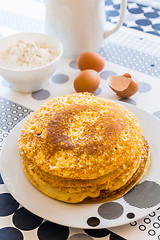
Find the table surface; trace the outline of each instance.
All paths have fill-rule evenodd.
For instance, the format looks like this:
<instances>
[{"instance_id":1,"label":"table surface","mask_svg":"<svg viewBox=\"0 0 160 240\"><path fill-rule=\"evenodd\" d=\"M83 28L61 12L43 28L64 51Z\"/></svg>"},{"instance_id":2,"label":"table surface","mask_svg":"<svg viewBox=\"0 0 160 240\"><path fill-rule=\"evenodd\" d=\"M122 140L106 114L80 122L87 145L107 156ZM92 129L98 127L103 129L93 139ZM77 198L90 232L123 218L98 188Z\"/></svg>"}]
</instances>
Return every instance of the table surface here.
<instances>
[{"instance_id":1,"label":"table surface","mask_svg":"<svg viewBox=\"0 0 160 240\"><path fill-rule=\"evenodd\" d=\"M116 33L105 40L100 52L106 61L105 67L100 74L101 80L99 88L95 91L95 95L126 102L134 105L146 111L160 119L160 36L160 2L155 0L151 1L134 1L128 1L123 27ZM8 239L12 240L34 240L38 239L45 240L55 239L60 240L82 240L104 239L116 240L125 239L129 240L142 239L148 240L155 239L160 239L160 206L144 218L126 225L109 229L92 229L88 230L82 229L77 229L52 223L31 213L19 204L9 193L0 176L0 239L4 240ZM65 59L63 58L55 73L44 86L40 91L28 94L24 94L14 91L8 83L0 76L0 152L7 137L16 124L48 100L57 96L69 93L74 93L73 81L78 72L76 65L75 59ZM29 31L44 32L45 7L43 0L8 0L4 1L0 0L0 38L13 33ZM106 82L109 75L120 75L127 72L136 77L139 82L139 90L135 95L127 99L120 99L108 86ZM119 14L119 1L105 0L106 20L108 25L117 21Z\"/></svg>"}]
</instances>

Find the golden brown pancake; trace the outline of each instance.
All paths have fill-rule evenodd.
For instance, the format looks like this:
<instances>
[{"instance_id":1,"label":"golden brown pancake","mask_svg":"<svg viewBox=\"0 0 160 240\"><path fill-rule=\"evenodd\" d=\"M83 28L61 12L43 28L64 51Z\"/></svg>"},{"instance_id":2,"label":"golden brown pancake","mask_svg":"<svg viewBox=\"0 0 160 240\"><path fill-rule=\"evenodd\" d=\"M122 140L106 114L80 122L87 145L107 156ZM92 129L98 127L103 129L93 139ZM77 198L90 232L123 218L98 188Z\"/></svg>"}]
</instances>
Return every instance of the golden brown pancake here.
<instances>
[{"instance_id":1,"label":"golden brown pancake","mask_svg":"<svg viewBox=\"0 0 160 240\"><path fill-rule=\"evenodd\" d=\"M110 101L104 98L97 97L88 93L77 93L70 95L62 96L51 100L40 107L25 123L22 130L18 141L20 154L22 157L24 170L28 178L34 186L42 192L51 197L66 202L75 203L82 202L109 201L120 197L132 188L145 174L149 166L149 147L147 142L142 135L139 123L135 116L123 106L115 102Z\"/></svg>"}]
</instances>

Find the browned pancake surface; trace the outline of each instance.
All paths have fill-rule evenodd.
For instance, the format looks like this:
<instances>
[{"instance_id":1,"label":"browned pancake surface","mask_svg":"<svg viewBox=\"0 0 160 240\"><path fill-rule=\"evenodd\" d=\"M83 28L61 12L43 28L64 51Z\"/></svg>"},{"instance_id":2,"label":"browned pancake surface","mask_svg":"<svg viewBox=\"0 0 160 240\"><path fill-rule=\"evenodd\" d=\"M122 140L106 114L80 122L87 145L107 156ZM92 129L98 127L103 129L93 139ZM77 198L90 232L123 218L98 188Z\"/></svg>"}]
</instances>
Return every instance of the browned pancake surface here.
<instances>
[{"instance_id":1,"label":"browned pancake surface","mask_svg":"<svg viewBox=\"0 0 160 240\"><path fill-rule=\"evenodd\" d=\"M141 132L141 128L136 117L123 106L115 102L110 101L104 98L97 97L88 93L79 93L75 94L63 96L51 100L44 104L28 119L24 125L19 138L19 150L23 160L23 165L27 176L34 185L47 185L48 191L46 194L57 199L73 202L81 201L87 197L98 197L103 189L105 192L113 192L122 187L128 182L137 171L140 165L144 142ZM42 192L46 192L43 186ZM72 198L75 192L75 196L72 200Z\"/></svg>"}]
</instances>

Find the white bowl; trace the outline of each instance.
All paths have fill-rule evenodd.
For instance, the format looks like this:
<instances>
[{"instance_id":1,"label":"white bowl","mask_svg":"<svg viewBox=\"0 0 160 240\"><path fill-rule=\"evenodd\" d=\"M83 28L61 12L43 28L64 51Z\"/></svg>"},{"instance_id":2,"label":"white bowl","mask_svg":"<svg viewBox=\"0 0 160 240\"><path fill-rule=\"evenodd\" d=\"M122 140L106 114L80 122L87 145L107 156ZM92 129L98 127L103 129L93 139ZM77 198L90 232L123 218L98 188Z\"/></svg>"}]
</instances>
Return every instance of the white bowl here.
<instances>
[{"instance_id":1,"label":"white bowl","mask_svg":"<svg viewBox=\"0 0 160 240\"><path fill-rule=\"evenodd\" d=\"M18 34L11 35L4 38L0 39L0 52L14 45L20 40L26 41L30 41L41 42L45 44L49 47L53 47L57 49L58 51L58 56L52 61L44 65L38 67L21 69L20 68L14 69L16 68L10 68L2 66L0 66L0 75L11 84L13 89L17 91L24 92L29 93L27 92L32 92L40 90L42 87L44 82L46 82L51 76L54 72L56 68L58 62L61 57L63 52L63 48L61 42L56 38L52 36L46 34L40 33L16 33Z\"/></svg>"}]
</instances>

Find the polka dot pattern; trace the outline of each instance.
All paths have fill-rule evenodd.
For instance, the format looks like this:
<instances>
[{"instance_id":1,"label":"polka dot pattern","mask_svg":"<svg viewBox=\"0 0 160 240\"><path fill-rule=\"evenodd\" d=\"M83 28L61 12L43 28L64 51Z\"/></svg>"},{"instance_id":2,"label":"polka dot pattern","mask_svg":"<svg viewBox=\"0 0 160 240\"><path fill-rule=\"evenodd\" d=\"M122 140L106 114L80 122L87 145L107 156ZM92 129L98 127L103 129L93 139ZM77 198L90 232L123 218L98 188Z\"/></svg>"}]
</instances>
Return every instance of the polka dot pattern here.
<instances>
[{"instance_id":1,"label":"polka dot pattern","mask_svg":"<svg viewBox=\"0 0 160 240\"><path fill-rule=\"evenodd\" d=\"M99 206L101 207L98 208L98 212L101 217L107 219L111 219L109 220L118 218L123 214L124 208L123 210L123 206L118 203L114 202L107 202L109 203L105 203Z\"/></svg>"},{"instance_id":2,"label":"polka dot pattern","mask_svg":"<svg viewBox=\"0 0 160 240\"><path fill-rule=\"evenodd\" d=\"M74 60L69 63L69 67L71 67L73 69L78 69L76 62L76 60Z\"/></svg>"},{"instance_id":3,"label":"polka dot pattern","mask_svg":"<svg viewBox=\"0 0 160 240\"><path fill-rule=\"evenodd\" d=\"M42 223L40 227L38 229L38 236L39 240L58 240L56 239L61 240L66 240L68 238L69 234L69 228L64 226L59 225L54 223L52 223L48 221L47 221L43 223Z\"/></svg>"},{"instance_id":4,"label":"polka dot pattern","mask_svg":"<svg viewBox=\"0 0 160 240\"><path fill-rule=\"evenodd\" d=\"M102 91L100 87L99 86L93 94L96 96L100 95Z\"/></svg>"},{"instance_id":5,"label":"polka dot pattern","mask_svg":"<svg viewBox=\"0 0 160 240\"><path fill-rule=\"evenodd\" d=\"M125 15L123 26L136 29L142 31L147 32L147 29L152 29L152 31L148 31L150 34L154 34L158 36L160 35L160 25L158 20L160 15L160 7L157 6L157 8L151 6L147 6L146 2L145 1L145 5L137 3L139 2L137 1L128 1L127 4L127 9ZM106 0L106 20L110 22L115 23L118 21L118 17L120 12L120 8L117 4L117 8L114 0L109 1L109 2ZM157 20L157 23L154 23L155 20ZM150 0L149 5L151 5L151 1ZM157 30L155 31L153 31L153 30Z\"/></svg>"},{"instance_id":6,"label":"polka dot pattern","mask_svg":"<svg viewBox=\"0 0 160 240\"><path fill-rule=\"evenodd\" d=\"M0 239L5 240L23 240L24 238L23 239L23 235L18 229L11 227L4 227L6 228L1 228L0 231Z\"/></svg>"},{"instance_id":7,"label":"polka dot pattern","mask_svg":"<svg viewBox=\"0 0 160 240\"><path fill-rule=\"evenodd\" d=\"M156 30L160 30L160 24L156 24L152 25L152 28Z\"/></svg>"},{"instance_id":8,"label":"polka dot pattern","mask_svg":"<svg viewBox=\"0 0 160 240\"><path fill-rule=\"evenodd\" d=\"M143 29L139 26L133 26L130 28L135 29L141 31L143 31Z\"/></svg>"},{"instance_id":9,"label":"polka dot pattern","mask_svg":"<svg viewBox=\"0 0 160 240\"><path fill-rule=\"evenodd\" d=\"M113 8L119 10L120 10L120 4L113 4Z\"/></svg>"},{"instance_id":10,"label":"polka dot pattern","mask_svg":"<svg viewBox=\"0 0 160 240\"><path fill-rule=\"evenodd\" d=\"M122 237L114 233L107 229L95 229L97 230L91 229L84 229L84 230L88 235L93 237L96 238L104 238L108 236L109 236L109 239L116 240L127 240Z\"/></svg>"},{"instance_id":11,"label":"polka dot pattern","mask_svg":"<svg viewBox=\"0 0 160 240\"><path fill-rule=\"evenodd\" d=\"M146 226L144 225L140 225L139 228L140 231L145 231L146 230Z\"/></svg>"},{"instance_id":12,"label":"polka dot pattern","mask_svg":"<svg viewBox=\"0 0 160 240\"><path fill-rule=\"evenodd\" d=\"M100 222L100 220L96 217L90 217L89 219L88 217L87 223L89 226L94 227L98 226Z\"/></svg>"},{"instance_id":13,"label":"polka dot pattern","mask_svg":"<svg viewBox=\"0 0 160 240\"><path fill-rule=\"evenodd\" d=\"M14 213L13 218L13 222L16 227L22 230L32 230L36 228L42 223L43 219L37 216L25 209L25 208L22 207L20 208Z\"/></svg>"},{"instance_id":14,"label":"polka dot pattern","mask_svg":"<svg viewBox=\"0 0 160 240\"><path fill-rule=\"evenodd\" d=\"M144 218L144 223L148 224L152 221L151 220L150 218Z\"/></svg>"},{"instance_id":15,"label":"polka dot pattern","mask_svg":"<svg viewBox=\"0 0 160 240\"><path fill-rule=\"evenodd\" d=\"M107 17L112 17L110 16L114 17L119 16L119 12L117 11L107 11L106 13Z\"/></svg>"},{"instance_id":16,"label":"polka dot pattern","mask_svg":"<svg viewBox=\"0 0 160 240\"><path fill-rule=\"evenodd\" d=\"M69 240L93 240L93 238L84 234L76 234L72 235L72 236L67 239Z\"/></svg>"},{"instance_id":17,"label":"polka dot pattern","mask_svg":"<svg viewBox=\"0 0 160 240\"><path fill-rule=\"evenodd\" d=\"M18 230L28 231L36 229L38 226L38 235L39 239L45 239L49 231L49 236L53 234L52 233L53 228L49 226L53 224L49 222L46 222L42 223L42 219L29 212L25 209L22 207L17 210L16 208L13 212L13 223ZM82 235L74 235L70 236L70 239L74 239L81 238L81 236L85 239L85 238L92 239L92 237L103 237L109 235L110 235L110 239L124 239L119 236L105 229L98 232L96 228L95 233L93 232L89 234L86 229L85 231L88 236L83 234ZM107 211L107 205L105 206L104 207L102 203L98 209L100 217L111 219L117 218L118 217L122 214L123 210L119 213L118 214L119 210L115 214L112 212ZM92 216L94 217L90 217L87 221L88 225L93 228L98 226L100 222L99 218ZM113 75L117 75L117 73L113 71L106 71L106 70L101 72L101 77L103 80L107 80L108 76ZM140 83L140 89L144 89L139 91L143 93L148 92L151 90L150 85L145 83ZM15 105L14 103L10 102L6 102L7 108L11 103L12 107L16 107L18 110L26 113L26 116L30 111L23 109L23 107L19 105ZM123 101L136 105L136 103L133 99L129 98L130 99L120 99L120 101ZM130 212L125 215L129 219L134 219L134 213ZM101 88L98 88L95 92L94 94L97 95L101 94L102 90ZM41 97L38 97L34 99L38 101L42 99ZM68 233L61 236L62 239L65 239L64 235L68 235L69 237L69 233ZM12 114L8 114L7 117L10 119L12 116ZM6 132L2 132L2 133L4 138ZM158 225L155 225L154 229L158 228ZM2 111L2 116L6 115ZM33 96L34 95L36 93L32 93ZM18 118L14 120L18 121ZM143 230L143 227L139 228ZM152 231L150 231L150 234L152 234ZM65 232L67 231L65 227ZM23 116L18 116L21 117L25 117ZM112 207L115 209L115 206ZM68 229L67 227L68 231L69 232L69 227ZM23 219L23 221L20 220Z\"/></svg>"},{"instance_id":18,"label":"polka dot pattern","mask_svg":"<svg viewBox=\"0 0 160 240\"><path fill-rule=\"evenodd\" d=\"M49 91L45 90L46 89L41 89L41 90L34 92L31 94L32 98L36 100L44 100L48 98L49 98L50 95Z\"/></svg>"},{"instance_id":19,"label":"polka dot pattern","mask_svg":"<svg viewBox=\"0 0 160 240\"><path fill-rule=\"evenodd\" d=\"M8 193L1 193L0 196L0 216L6 216L10 215L16 211L19 206L19 203Z\"/></svg>"},{"instance_id":20,"label":"polka dot pattern","mask_svg":"<svg viewBox=\"0 0 160 240\"><path fill-rule=\"evenodd\" d=\"M153 115L160 119L160 111L157 111L153 113Z\"/></svg>"},{"instance_id":21,"label":"polka dot pattern","mask_svg":"<svg viewBox=\"0 0 160 240\"><path fill-rule=\"evenodd\" d=\"M126 239L114 233L113 232L110 236L110 240L126 240Z\"/></svg>"},{"instance_id":22,"label":"polka dot pattern","mask_svg":"<svg viewBox=\"0 0 160 240\"><path fill-rule=\"evenodd\" d=\"M113 76L111 75L116 76L117 76L117 73L113 71L103 71L100 73L100 77L105 80L107 80L109 76Z\"/></svg>"},{"instance_id":23,"label":"polka dot pattern","mask_svg":"<svg viewBox=\"0 0 160 240\"><path fill-rule=\"evenodd\" d=\"M120 101L128 103L134 105L136 105L136 101L132 100L134 99L128 98L124 98L126 99L121 98Z\"/></svg>"},{"instance_id":24,"label":"polka dot pattern","mask_svg":"<svg viewBox=\"0 0 160 240\"><path fill-rule=\"evenodd\" d=\"M1 151L3 144L4 143L6 139L9 134L9 132L7 132L4 130L0 129L0 151ZM0 124L0 128L3 128L3 125Z\"/></svg>"},{"instance_id":25,"label":"polka dot pattern","mask_svg":"<svg viewBox=\"0 0 160 240\"><path fill-rule=\"evenodd\" d=\"M107 229L95 229L97 230L93 229L84 229L85 232L89 235L96 238L100 238L108 236L108 235L112 232Z\"/></svg>"},{"instance_id":26,"label":"polka dot pattern","mask_svg":"<svg viewBox=\"0 0 160 240\"><path fill-rule=\"evenodd\" d=\"M27 32L42 32L44 31L42 23L39 19L34 18L33 22L32 20L25 15L24 14L22 18L22 14L19 14L14 12L10 12L9 17L8 16L8 11L4 9L5 10L1 11L0 21L3 27L4 26L10 29L14 29L15 32L24 32L24 28L26 31Z\"/></svg>"},{"instance_id":27,"label":"polka dot pattern","mask_svg":"<svg viewBox=\"0 0 160 240\"><path fill-rule=\"evenodd\" d=\"M160 228L160 223L158 222L154 222L153 225L153 227L157 229Z\"/></svg>"},{"instance_id":28,"label":"polka dot pattern","mask_svg":"<svg viewBox=\"0 0 160 240\"><path fill-rule=\"evenodd\" d=\"M145 181L141 183L136 186L123 197L126 202L132 206L139 208L149 208L155 206L160 203L160 187L157 183L149 181L145 180L147 181Z\"/></svg>"},{"instance_id":29,"label":"polka dot pattern","mask_svg":"<svg viewBox=\"0 0 160 240\"><path fill-rule=\"evenodd\" d=\"M132 219L136 216L135 215L134 213L128 213L127 216L127 218Z\"/></svg>"},{"instance_id":30,"label":"polka dot pattern","mask_svg":"<svg viewBox=\"0 0 160 240\"><path fill-rule=\"evenodd\" d=\"M152 229L148 231L148 234L151 236L155 236L156 233L155 230Z\"/></svg>"},{"instance_id":31,"label":"polka dot pattern","mask_svg":"<svg viewBox=\"0 0 160 240\"><path fill-rule=\"evenodd\" d=\"M133 14L139 14L143 13L143 10L139 7L135 8L128 9L128 13L129 12Z\"/></svg>"},{"instance_id":32,"label":"polka dot pattern","mask_svg":"<svg viewBox=\"0 0 160 240\"><path fill-rule=\"evenodd\" d=\"M101 219L108 219L112 221L117 218L120 218L122 213L127 218L134 221L129 225L131 229L138 229L135 231L143 232L152 239L155 238L160 239L159 228L160 230L160 217L158 210L150 214L143 219L134 222L135 215L132 207L130 211L124 212L120 205L115 207L119 210L110 212L107 210L108 206L101 203L96 215L91 216L86 220L88 225L91 229L84 230L83 233L78 233L72 229L71 234L69 227L61 226L47 221L31 213L17 203L10 194L6 193L0 192L0 211L1 217L0 221L6 217L11 221L12 227L2 227L0 230L0 239L8 239L12 240L30 239L31 231L36 239L45 240L55 239L61 240L65 239L72 240L90 240L103 238L113 240L123 240L124 238L114 233L107 229L95 229L101 223ZM150 55L146 50L145 54L144 51L139 52L129 47L127 41L133 43L131 37L126 37L126 46L121 46L117 40L117 44L108 42L101 50L101 53L107 61L122 66L144 73L151 76L160 77L158 72L159 66L159 59ZM160 37L160 25L157 20L160 15L160 9L151 7L149 8L145 5L136 3L132 1L128 1L125 19L123 26L146 32ZM5 139L16 124L31 112L32 110L24 107L16 103L3 99L2 106L0 102L0 151L2 147ZM8 15L5 10L0 17L1 22L5 24L8 27L14 27L18 19L15 30L21 31L25 28L26 31L42 31L42 25L40 21L33 20L34 22L29 21L25 16L20 22L20 16L16 14L11 17L15 20L9 24L10 19L4 21ZM117 1L107 0L105 1L106 11L106 20L115 23L119 17L120 5L115 2ZM50 80L51 87L57 85L64 87L69 81L69 75L64 73L60 73L52 76ZM31 97L37 105L39 101L49 99L51 96L51 91L46 89L41 89L40 91L32 93ZM105 69L100 73L101 81L106 83L108 76L113 75L118 75L119 69L110 68L110 65L106 65ZM152 93L153 90L149 82L140 82L140 85L138 95L144 96L144 101L148 93ZM75 59L68 63L67 67L72 70L73 73L78 70ZM123 99L118 100L134 105L138 103L136 97L135 98ZM103 85L101 85L94 93L95 96L103 95ZM2 85L7 91L11 91L11 86L6 81L2 81ZM160 109L154 109L153 115L160 119ZM159 192L158 187L153 184L152 187L156 189L157 195L154 204L158 201ZM145 38L139 38L136 42L145 45ZM145 200L143 206L139 204L140 200L137 200L138 206L145 207L150 205ZM129 196L125 196L131 207L132 203ZM4 185L2 178L0 176L0 183L3 190ZM34 2L43 2L43 0L38 0ZM114 211L115 206L113 204L112 206ZM3 194L7 194L4 198ZM116 33L114 36L116 40Z\"/></svg>"},{"instance_id":33,"label":"polka dot pattern","mask_svg":"<svg viewBox=\"0 0 160 240\"><path fill-rule=\"evenodd\" d=\"M108 61L112 62L121 66L125 66L125 67L145 73L152 76L160 77L159 66L159 61L158 57L154 56L154 57L149 54L150 53L145 53L142 51L137 51L139 50L135 48L129 48L123 44L122 46L117 45L117 43L113 41L113 42L110 41L106 43L104 43L104 45L100 50L100 54ZM101 75L100 73L101 78L106 80L108 76L106 71L102 71ZM115 74L110 74L113 75Z\"/></svg>"},{"instance_id":34,"label":"polka dot pattern","mask_svg":"<svg viewBox=\"0 0 160 240\"><path fill-rule=\"evenodd\" d=\"M158 18L159 16L159 14L155 11L151 12L144 13L144 16L147 18Z\"/></svg>"},{"instance_id":35,"label":"polka dot pattern","mask_svg":"<svg viewBox=\"0 0 160 240\"><path fill-rule=\"evenodd\" d=\"M25 117L32 112L32 110L28 108L26 108L22 106L12 102L6 99L2 98L0 98L0 129L1 129L5 131L10 132L11 129L20 121ZM3 133L3 137L7 137L6 133L1 132L0 131L0 135Z\"/></svg>"},{"instance_id":36,"label":"polka dot pattern","mask_svg":"<svg viewBox=\"0 0 160 240\"><path fill-rule=\"evenodd\" d=\"M149 214L150 217L154 217L156 214L157 213L153 212Z\"/></svg>"},{"instance_id":37,"label":"polka dot pattern","mask_svg":"<svg viewBox=\"0 0 160 240\"><path fill-rule=\"evenodd\" d=\"M0 184L3 184L4 183L2 178L0 173Z\"/></svg>"},{"instance_id":38,"label":"polka dot pattern","mask_svg":"<svg viewBox=\"0 0 160 240\"><path fill-rule=\"evenodd\" d=\"M67 82L69 79L69 77L65 74L57 74L53 75L53 77L51 79L52 81L58 84L62 84Z\"/></svg>"},{"instance_id":39,"label":"polka dot pattern","mask_svg":"<svg viewBox=\"0 0 160 240\"><path fill-rule=\"evenodd\" d=\"M129 224L132 226L136 226L137 224L137 222L135 221Z\"/></svg>"},{"instance_id":40,"label":"polka dot pattern","mask_svg":"<svg viewBox=\"0 0 160 240\"><path fill-rule=\"evenodd\" d=\"M147 83L143 82L139 82L139 87L138 92L145 93L150 91L151 89L151 85Z\"/></svg>"},{"instance_id":41,"label":"polka dot pattern","mask_svg":"<svg viewBox=\"0 0 160 240\"><path fill-rule=\"evenodd\" d=\"M155 31L148 31L146 32L154 35L159 36L160 36L160 34Z\"/></svg>"},{"instance_id":42,"label":"polka dot pattern","mask_svg":"<svg viewBox=\"0 0 160 240\"><path fill-rule=\"evenodd\" d=\"M140 19L136 21L137 25L142 26L147 26L151 24L151 23L152 22L147 19Z\"/></svg>"}]
</instances>

